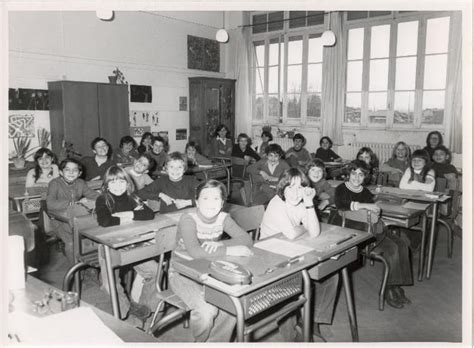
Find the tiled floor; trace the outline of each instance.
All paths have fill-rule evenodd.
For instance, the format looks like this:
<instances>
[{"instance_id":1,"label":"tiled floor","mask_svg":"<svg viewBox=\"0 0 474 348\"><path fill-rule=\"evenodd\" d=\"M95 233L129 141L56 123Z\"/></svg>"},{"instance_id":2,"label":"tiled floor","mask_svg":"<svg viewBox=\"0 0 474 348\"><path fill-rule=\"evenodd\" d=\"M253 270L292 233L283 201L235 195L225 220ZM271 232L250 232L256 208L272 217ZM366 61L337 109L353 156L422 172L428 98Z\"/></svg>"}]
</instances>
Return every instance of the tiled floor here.
<instances>
[{"instance_id":1,"label":"tiled floor","mask_svg":"<svg viewBox=\"0 0 474 348\"><path fill-rule=\"evenodd\" d=\"M462 242L457 236L454 240L454 255L452 259L446 257L446 238L444 232L439 234L431 280L415 281L414 285L405 288L407 296L412 300L412 304L402 309L394 309L388 306L382 311L378 310L377 294L382 272L381 266L378 262L372 266L368 263L363 267L355 264L352 271L352 277L360 341L365 342L387 342L432 341L461 342L462 314L462 249ZM321 332L329 342L350 342L351 338L346 309L345 298L340 292L332 326L323 326ZM48 263L41 267L40 278L58 287L62 287L62 279L69 265L65 257L53 248L50 248L50 259ZM83 288L83 299L88 302L111 313L110 301L108 295L98 289L98 283L86 278ZM177 324L158 338L166 342L192 342L189 328L185 330L181 324ZM274 342L283 340L276 331L263 337L262 342ZM411 263L417 265L417 257L416 253ZM414 266L414 274L416 274L416 266Z\"/></svg>"}]
</instances>

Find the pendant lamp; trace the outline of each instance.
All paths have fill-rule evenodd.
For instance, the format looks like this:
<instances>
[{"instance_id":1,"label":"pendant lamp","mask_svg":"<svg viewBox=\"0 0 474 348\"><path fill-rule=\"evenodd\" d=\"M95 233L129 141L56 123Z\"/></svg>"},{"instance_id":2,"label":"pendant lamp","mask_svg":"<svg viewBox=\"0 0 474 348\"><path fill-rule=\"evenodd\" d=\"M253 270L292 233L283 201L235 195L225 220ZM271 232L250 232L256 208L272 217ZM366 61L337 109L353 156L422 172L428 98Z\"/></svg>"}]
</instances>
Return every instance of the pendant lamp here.
<instances>
[{"instance_id":1,"label":"pendant lamp","mask_svg":"<svg viewBox=\"0 0 474 348\"><path fill-rule=\"evenodd\" d=\"M322 43L323 46L330 47L335 45L336 41L336 37L334 33L331 29L330 23L331 21L331 12L328 12L329 17L328 20L328 26L326 30L323 33L321 37Z\"/></svg>"},{"instance_id":2,"label":"pendant lamp","mask_svg":"<svg viewBox=\"0 0 474 348\"><path fill-rule=\"evenodd\" d=\"M223 10L223 22L222 29L219 29L216 34L216 40L221 43L227 43L229 39L229 35L227 31L225 29L225 13Z\"/></svg>"}]
</instances>

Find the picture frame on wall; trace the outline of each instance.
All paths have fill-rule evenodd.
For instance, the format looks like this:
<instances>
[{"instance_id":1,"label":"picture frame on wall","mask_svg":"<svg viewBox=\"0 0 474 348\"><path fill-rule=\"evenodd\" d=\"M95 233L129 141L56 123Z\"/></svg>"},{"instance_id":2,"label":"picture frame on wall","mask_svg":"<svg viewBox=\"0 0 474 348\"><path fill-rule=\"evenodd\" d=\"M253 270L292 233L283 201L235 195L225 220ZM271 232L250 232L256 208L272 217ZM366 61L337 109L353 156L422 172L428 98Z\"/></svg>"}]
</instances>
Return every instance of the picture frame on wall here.
<instances>
[{"instance_id":1,"label":"picture frame on wall","mask_svg":"<svg viewBox=\"0 0 474 348\"><path fill-rule=\"evenodd\" d=\"M180 96L179 99L179 111L187 111L187 97L185 96Z\"/></svg>"}]
</instances>

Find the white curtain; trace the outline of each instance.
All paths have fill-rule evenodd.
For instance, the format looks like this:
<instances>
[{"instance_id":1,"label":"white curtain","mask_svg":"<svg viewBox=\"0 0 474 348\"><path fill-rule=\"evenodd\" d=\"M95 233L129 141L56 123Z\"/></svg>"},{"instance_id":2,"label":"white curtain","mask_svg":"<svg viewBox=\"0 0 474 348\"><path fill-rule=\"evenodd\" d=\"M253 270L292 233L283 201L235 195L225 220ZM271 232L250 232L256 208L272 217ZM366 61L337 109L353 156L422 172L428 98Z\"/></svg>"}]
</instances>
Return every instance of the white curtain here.
<instances>
[{"instance_id":1,"label":"white curtain","mask_svg":"<svg viewBox=\"0 0 474 348\"><path fill-rule=\"evenodd\" d=\"M454 25L452 38L454 38L453 57L454 55L453 70L453 77L447 87L447 96L446 114L451 114L451 123L449 129L449 147L452 152L458 154L462 153L462 76L462 19L460 13L453 16L452 25Z\"/></svg>"},{"instance_id":2,"label":"white curtain","mask_svg":"<svg viewBox=\"0 0 474 348\"><path fill-rule=\"evenodd\" d=\"M330 28L334 33L336 37L336 44L331 47L324 47L323 52L323 73L322 90L326 92L323 94L321 110L322 115L322 136L329 136L333 141L335 145L343 145L342 125L344 114L344 101L345 95L343 87L343 82L345 78L343 61L344 49L343 45L342 12L334 12L330 14Z\"/></svg>"},{"instance_id":3,"label":"white curtain","mask_svg":"<svg viewBox=\"0 0 474 348\"><path fill-rule=\"evenodd\" d=\"M235 132L236 134L244 132L251 136L251 127L252 115L251 106L252 98L250 94L251 90L250 85L250 77L252 46L251 48L252 42L250 38L250 33L251 27L244 27L237 31L236 30L237 41L236 46L235 63L236 89L235 118Z\"/></svg>"}]
</instances>

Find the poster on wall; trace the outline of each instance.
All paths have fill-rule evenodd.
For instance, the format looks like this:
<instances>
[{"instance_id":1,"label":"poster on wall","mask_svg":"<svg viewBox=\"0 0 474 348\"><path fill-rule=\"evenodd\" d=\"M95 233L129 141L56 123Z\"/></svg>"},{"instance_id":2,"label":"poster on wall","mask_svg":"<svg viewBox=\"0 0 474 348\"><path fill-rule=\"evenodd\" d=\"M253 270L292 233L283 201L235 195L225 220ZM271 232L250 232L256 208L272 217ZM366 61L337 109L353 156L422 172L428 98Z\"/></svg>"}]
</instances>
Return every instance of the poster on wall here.
<instances>
[{"instance_id":1,"label":"poster on wall","mask_svg":"<svg viewBox=\"0 0 474 348\"><path fill-rule=\"evenodd\" d=\"M158 127L159 125L159 112L157 111L130 111L129 116L129 123L130 127L141 127L148 126L153 127L151 126Z\"/></svg>"},{"instance_id":2,"label":"poster on wall","mask_svg":"<svg viewBox=\"0 0 474 348\"><path fill-rule=\"evenodd\" d=\"M152 101L152 88L151 86L139 85L130 85L130 101L132 102L145 103L151 103Z\"/></svg>"},{"instance_id":3,"label":"poster on wall","mask_svg":"<svg viewBox=\"0 0 474 348\"><path fill-rule=\"evenodd\" d=\"M185 129L176 129L176 140L186 140L187 138L187 129L183 128Z\"/></svg>"},{"instance_id":4,"label":"poster on wall","mask_svg":"<svg viewBox=\"0 0 474 348\"><path fill-rule=\"evenodd\" d=\"M150 132L151 130L152 129L148 126L143 126L145 127L130 127L130 135L133 137L142 137L145 132Z\"/></svg>"},{"instance_id":5,"label":"poster on wall","mask_svg":"<svg viewBox=\"0 0 474 348\"><path fill-rule=\"evenodd\" d=\"M180 96L179 99L179 111L187 111L187 97L185 96Z\"/></svg>"},{"instance_id":6,"label":"poster on wall","mask_svg":"<svg viewBox=\"0 0 474 348\"><path fill-rule=\"evenodd\" d=\"M220 68L220 49L219 42L210 39L189 35L187 36L188 52L188 69L193 69L217 72L219 72Z\"/></svg>"},{"instance_id":7,"label":"poster on wall","mask_svg":"<svg viewBox=\"0 0 474 348\"><path fill-rule=\"evenodd\" d=\"M17 112L9 114L9 138L27 137L32 138L35 136L34 119L34 113L25 113Z\"/></svg>"},{"instance_id":8,"label":"poster on wall","mask_svg":"<svg viewBox=\"0 0 474 348\"><path fill-rule=\"evenodd\" d=\"M25 89L21 88L17 89L9 88L9 110L49 110L49 101L48 90L30 89Z\"/></svg>"}]
</instances>

